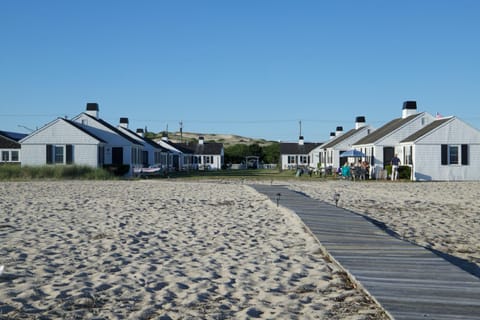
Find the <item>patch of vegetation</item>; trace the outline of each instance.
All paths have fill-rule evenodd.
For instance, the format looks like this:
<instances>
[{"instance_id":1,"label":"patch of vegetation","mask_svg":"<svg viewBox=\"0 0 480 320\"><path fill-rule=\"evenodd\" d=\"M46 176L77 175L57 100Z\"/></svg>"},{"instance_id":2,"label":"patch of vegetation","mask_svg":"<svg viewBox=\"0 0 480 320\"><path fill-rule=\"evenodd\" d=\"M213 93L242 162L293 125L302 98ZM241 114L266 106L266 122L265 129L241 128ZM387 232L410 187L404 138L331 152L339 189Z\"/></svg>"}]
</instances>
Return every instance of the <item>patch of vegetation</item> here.
<instances>
[{"instance_id":1,"label":"patch of vegetation","mask_svg":"<svg viewBox=\"0 0 480 320\"><path fill-rule=\"evenodd\" d=\"M66 165L44 166L30 166L8 165L0 165L0 180L21 180L44 179L52 179L59 180L64 179L103 180L112 179L115 177L106 170L93 168L86 166Z\"/></svg>"}]
</instances>

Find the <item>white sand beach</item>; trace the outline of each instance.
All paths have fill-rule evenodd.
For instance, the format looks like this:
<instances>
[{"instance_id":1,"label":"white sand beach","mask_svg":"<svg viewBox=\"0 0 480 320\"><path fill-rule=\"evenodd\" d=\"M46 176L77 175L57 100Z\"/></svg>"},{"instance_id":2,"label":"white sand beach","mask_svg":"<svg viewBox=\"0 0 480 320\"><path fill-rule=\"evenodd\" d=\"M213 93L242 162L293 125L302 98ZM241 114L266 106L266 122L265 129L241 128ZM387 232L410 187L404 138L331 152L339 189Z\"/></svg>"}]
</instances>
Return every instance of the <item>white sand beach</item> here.
<instances>
[{"instance_id":1,"label":"white sand beach","mask_svg":"<svg viewBox=\"0 0 480 320\"><path fill-rule=\"evenodd\" d=\"M359 181L355 182L339 180L318 182L311 182L291 183L289 187L303 192L315 198L334 204L333 196L336 192L340 194L339 206L370 217L384 223L402 238L422 246L433 249L476 264L480 269L480 201L479 196L480 182L424 182L420 183L406 182L374 181Z\"/></svg>"},{"instance_id":2,"label":"white sand beach","mask_svg":"<svg viewBox=\"0 0 480 320\"><path fill-rule=\"evenodd\" d=\"M238 183L205 183L156 180L150 181L0 182L0 265L5 266L0 281L0 319L284 319L385 319L383 312L367 295L350 282L343 271L326 257L320 244L306 232L296 216L286 209L280 208L249 187ZM417 185L411 183L401 195L395 196L393 212L380 194L388 190L368 192L359 208L365 211L401 215L403 206L422 208L433 205L446 216L455 215L447 199L442 199L442 206L437 206L422 190L412 191ZM342 185L318 184L291 185L322 199ZM455 212L470 211L478 201L469 198ZM461 233L472 226L463 226L450 241L469 238ZM347 187L342 187L342 205L348 205ZM416 195L400 200L403 195L412 193ZM443 245L447 241L441 241L431 235L432 239ZM427 215L430 211L424 209L420 214ZM465 196L458 190L457 195Z\"/></svg>"}]
</instances>

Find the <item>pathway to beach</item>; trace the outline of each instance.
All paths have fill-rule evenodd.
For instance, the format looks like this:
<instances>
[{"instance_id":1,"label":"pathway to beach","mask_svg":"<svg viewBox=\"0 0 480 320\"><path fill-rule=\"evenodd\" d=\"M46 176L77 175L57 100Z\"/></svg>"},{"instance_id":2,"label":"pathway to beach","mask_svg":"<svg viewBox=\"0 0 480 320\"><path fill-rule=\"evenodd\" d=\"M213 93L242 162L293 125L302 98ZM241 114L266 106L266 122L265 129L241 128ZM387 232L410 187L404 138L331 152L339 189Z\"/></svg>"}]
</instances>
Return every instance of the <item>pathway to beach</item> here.
<instances>
[{"instance_id":1,"label":"pathway to beach","mask_svg":"<svg viewBox=\"0 0 480 320\"><path fill-rule=\"evenodd\" d=\"M255 189L265 194L272 200L296 212L309 229L327 249L329 254L345 268L356 282L367 290L386 310L394 318L400 320L433 319L480 319L480 279L462 269L466 263L455 257L450 257L443 253L437 253L401 239L384 224L353 212L314 199L298 191L290 190L287 186L271 185L254 185Z\"/></svg>"},{"instance_id":2,"label":"pathway to beach","mask_svg":"<svg viewBox=\"0 0 480 320\"><path fill-rule=\"evenodd\" d=\"M323 247L304 228L298 217L289 210L278 208L266 197L239 183L204 183L155 180L143 181L0 182L0 265L4 265L4 271L0 278L0 314L2 319L32 319L40 317L70 319L101 318L116 319L387 319L383 310L349 280L344 271L324 254Z\"/></svg>"}]
</instances>

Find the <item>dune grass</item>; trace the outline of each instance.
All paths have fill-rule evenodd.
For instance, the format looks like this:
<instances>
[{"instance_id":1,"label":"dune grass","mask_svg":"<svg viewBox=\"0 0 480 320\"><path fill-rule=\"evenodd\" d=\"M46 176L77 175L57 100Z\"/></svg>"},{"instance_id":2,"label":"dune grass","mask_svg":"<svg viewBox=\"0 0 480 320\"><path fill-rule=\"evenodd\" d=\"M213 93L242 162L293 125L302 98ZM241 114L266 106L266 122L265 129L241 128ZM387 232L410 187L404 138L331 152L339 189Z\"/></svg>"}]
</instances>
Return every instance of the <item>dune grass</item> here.
<instances>
[{"instance_id":1,"label":"dune grass","mask_svg":"<svg viewBox=\"0 0 480 320\"><path fill-rule=\"evenodd\" d=\"M0 166L0 180L25 180L40 179L69 180L73 179L88 180L99 180L114 179L115 177L106 170L93 168L86 166L67 165L63 166L25 166L4 164Z\"/></svg>"}]
</instances>

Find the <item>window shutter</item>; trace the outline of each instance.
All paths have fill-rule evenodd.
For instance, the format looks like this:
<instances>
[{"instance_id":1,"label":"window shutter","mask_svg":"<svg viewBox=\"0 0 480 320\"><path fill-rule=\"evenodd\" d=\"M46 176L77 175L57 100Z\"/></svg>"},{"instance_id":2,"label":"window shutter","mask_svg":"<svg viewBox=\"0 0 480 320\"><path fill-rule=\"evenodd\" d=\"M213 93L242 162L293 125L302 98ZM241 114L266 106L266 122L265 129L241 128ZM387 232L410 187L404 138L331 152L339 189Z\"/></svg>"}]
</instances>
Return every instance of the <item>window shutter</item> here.
<instances>
[{"instance_id":1,"label":"window shutter","mask_svg":"<svg viewBox=\"0 0 480 320\"><path fill-rule=\"evenodd\" d=\"M69 145L71 144L67 145L66 146L66 164L72 164L73 162L73 145Z\"/></svg>"},{"instance_id":2,"label":"window shutter","mask_svg":"<svg viewBox=\"0 0 480 320\"><path fill-rule=\"evenodd\" d=\"M53 146L51 145L46 145L46 163L48 164L52 164L53 162Z\"/></svg>"},{"instance_id":3,"label":"window shutter","mask_svg":"<svg viewBox=\"0 0 480 320\"><path fill-rule=\"evenodd\" d=\"M469 165L469 161L468 156L469 158L468 145L466 144L462 144L461 147L461 164L464 165Z\"/></svg>"},{"instance_id":4,"label":"window shutter","mask_svg":"<svg viewBox=\"0 0 480 320\"><path fill-rule=\"evenodd\" d=\"M441 164L444 165L448 165L448 145L444 144L442 144L441 147Z\"/></svg>"}]
</instances>

